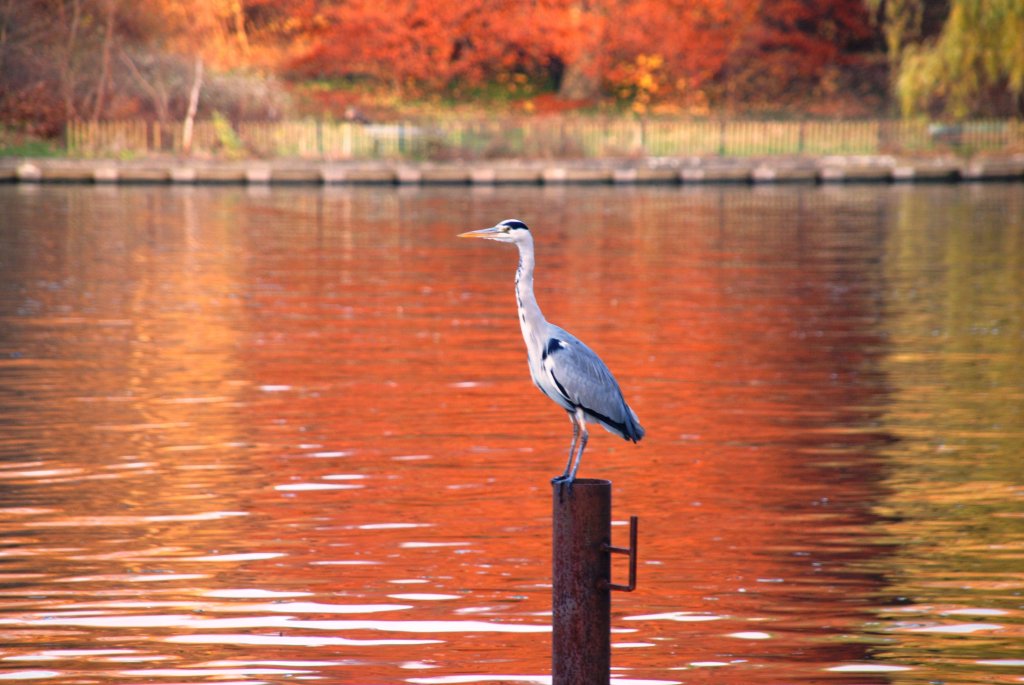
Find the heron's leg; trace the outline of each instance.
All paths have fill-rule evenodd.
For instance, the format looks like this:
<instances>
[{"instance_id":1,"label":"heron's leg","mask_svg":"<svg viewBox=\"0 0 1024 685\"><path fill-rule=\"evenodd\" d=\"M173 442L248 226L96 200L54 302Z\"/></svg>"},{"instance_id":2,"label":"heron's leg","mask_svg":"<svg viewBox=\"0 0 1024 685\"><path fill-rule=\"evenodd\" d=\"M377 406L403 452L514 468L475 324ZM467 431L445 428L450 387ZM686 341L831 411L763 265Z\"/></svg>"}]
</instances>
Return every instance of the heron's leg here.
<instances>
[{"instance_id":1,"label":"heron's leg","mask_svg":"<svg viewBox=\"0 0 1024 685\"><path fill-rule=\"evenodd\" d=\"M577 471L580 464L583 452L587 444L588 438L588 432L585 424L585 420L580 411L577 415L577 421L581 432L579 442L578 451L568 479L570 484L575 480Z\"/></svg>"},{"instance_id":2,"label":"heron's leg","mask_svg":"<svg viewBox=\"0 0 1024 685\"><path fill-rule=\"evenodd\" d=\"M570 470L576 450L580 429L575 413L574 412L568 414L568 415L573 427L573 434L567 462L563 474L553 480L563 480L569 478Z\"/></svg>"}]
</instances>

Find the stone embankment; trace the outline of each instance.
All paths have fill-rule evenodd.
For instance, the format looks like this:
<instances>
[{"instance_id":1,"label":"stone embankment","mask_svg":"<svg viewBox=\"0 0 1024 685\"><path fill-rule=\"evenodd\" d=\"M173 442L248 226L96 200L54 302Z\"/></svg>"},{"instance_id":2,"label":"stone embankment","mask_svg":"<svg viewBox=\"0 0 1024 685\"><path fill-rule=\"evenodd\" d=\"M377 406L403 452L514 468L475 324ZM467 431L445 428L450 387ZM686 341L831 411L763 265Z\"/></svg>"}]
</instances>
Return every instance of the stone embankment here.
<instances>
[{"instance_id":1,"label":"stone embankment","mask_svg":"<svg viewBox=\"0 0 1024 685\"><path fill-rule=\"evenodd\" d=\"M1024 153L999 157L957 158L899 158L887 156L796 158L667 158L626 160L425 162L282 160L217 161L182 159L153 159L129 161L94 159L0 159L0 182L31 183L162 184L184 185L191 184L298 184L321 185L350 184L406 185L591 184L625 185L634 184L931 182L1007 180L1024 181Z\"/></svg>"}]
</instances>

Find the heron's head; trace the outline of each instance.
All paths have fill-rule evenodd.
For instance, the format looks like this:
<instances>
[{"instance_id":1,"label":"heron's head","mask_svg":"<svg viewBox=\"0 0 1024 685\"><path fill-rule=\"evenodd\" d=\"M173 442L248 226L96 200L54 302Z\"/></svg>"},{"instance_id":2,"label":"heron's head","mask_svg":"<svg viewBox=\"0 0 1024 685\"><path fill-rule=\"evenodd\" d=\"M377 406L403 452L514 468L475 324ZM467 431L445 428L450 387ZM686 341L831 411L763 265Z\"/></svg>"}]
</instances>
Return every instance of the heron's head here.
<instances>
[{"instance_id":1,"label":"heron's head","mask_svg":"<svg viewBox=\"0 0 1024 685\"><path fill-rule=\"evenodd\" d=\"M459 234L458 237L471 238L480 238L509 243L518 243L529 238L530 233L529 229L525 223L516 219L506 219L491 227Z\"/></svg>"}]
</instances>

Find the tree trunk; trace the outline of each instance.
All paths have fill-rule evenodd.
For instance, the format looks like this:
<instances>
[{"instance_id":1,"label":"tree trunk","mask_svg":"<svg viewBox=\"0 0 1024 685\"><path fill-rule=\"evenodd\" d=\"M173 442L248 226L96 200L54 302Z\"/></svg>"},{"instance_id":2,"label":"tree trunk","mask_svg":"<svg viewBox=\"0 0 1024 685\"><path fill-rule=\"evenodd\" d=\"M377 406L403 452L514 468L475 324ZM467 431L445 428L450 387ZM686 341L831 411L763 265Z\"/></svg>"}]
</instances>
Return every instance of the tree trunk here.
<instances>
[{"instance_id":1,"label":"tree trunk","mask_svg":"<svg viewBox=\"0 0 1024 685\"><path fill-rule=\"evenodd\" d=\"M559 96L566 99L577 100L585 100L594 98L599 94L600 80L599 68L602 37L586 35L586 29L582 26L584 17L593 12L588 0L578 0L572 7L573 26L574 32L583 44L576 58L566 64L559 88Z\"/></svg>"},{"instance_id":2,"label":"tree trunk","mask_svg":"<svg viewBox=\"0 0 1024 685\"><path fill-rule=\"evenodd\" d=\"M188 107L183 127L182 142L182 146L184 154L190 154L192 146L194 122L197 113L200 93L202 87L203 77L203 63L200 56L196 54L195 61L194 79L190 93Z\"/></svg>"},{"instance_id":3,"label":"tree trunk","mask_svg":"<svg viewBox=\"0 0 1024 685\"><path fill-rule=\"evenodd\" d=\"M14 0L7 0L3 12L3 16L0 20L0 73L4 73L4 59L7 52L7 46L9 37L12 12L14 4Z\"/></svg>"},{"instance_id":4,"label":"tree trunk","mask_svg":"<svg viewBox=\"0 0 1024 685\"><path fill-rule=\"evenodd\" d=\"M234 0L231 5L232 16L234 23L234 28L235 36L244 57L248 59L250 55L250 46L245 28L245 21L244 4L243 0Z\"/></svg>"},{"instance_id":5,"label":"tree trunk","mask_svg":"<svg viewBox=\"0 0 1024 685\"><path fill-rule=\"evenodd\" d=\"M77 116L75 97L75 76L73 63L75 46L77 41L81 15L81 0L73 0L70 20L68 26L66 38L61 57L60 72L60 87L65 110L65 121L69 121ZM60 12L63 20L65 13L65 7L63 1L60 6Z\"/></svg>"},{"instance_id":6,"label":"tree trunk","mask_svg":"<svg viewBox=\"0 0 1024 685\"><path fill-rule=\"evenodd\" d=\"M116 0L107 0L106 7L106 22L102 47L101 70L96 89L92 118L94 122L100 120L105 107L107 85L110 79L111 59L116 10Z\"/></svg>"},{"instance_id":7,"label":"tree trunk","mask_svg":"<svg viewBox=\"0 0 1024 685\"><path fill-rule=\"evenodd\" d=\"M588 50L586 54L582 54L578 59L567 65L559 89L560 97L571 100L584 100L591 99L597 96L599 92L599 79L597 73L597 67L595 55Z\"/></svg>"}]
</instances>

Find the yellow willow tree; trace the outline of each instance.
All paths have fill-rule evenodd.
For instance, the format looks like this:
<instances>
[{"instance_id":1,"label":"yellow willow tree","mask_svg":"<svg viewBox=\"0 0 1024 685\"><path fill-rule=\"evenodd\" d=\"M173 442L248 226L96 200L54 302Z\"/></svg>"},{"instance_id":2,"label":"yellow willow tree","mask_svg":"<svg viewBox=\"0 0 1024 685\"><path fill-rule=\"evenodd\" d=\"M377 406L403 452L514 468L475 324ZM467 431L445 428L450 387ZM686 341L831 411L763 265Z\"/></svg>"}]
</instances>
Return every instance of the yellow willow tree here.
<instances>
[{"instance_id":1,"label":"yellow willow tree","mask_svg":"<svg viewBox=\"0 0 1024 685\"><path fill-rule=\"evenodd\" d=\"M947 20L937 38L906 47L903 52L896 81L896 89L903 114L908 116L920 113L940 114L957 120L973 116L1024 115L1024 0L953 0Z\"/></svg>"},{"instance_id":2,"label":"yellow willow tree","mask_svg":"<svg viewBox=\"0 0 1024 685\"><path fill-rule=\"evenodd\" d=\"M880 28L885 41L886 53L890 76L890 88L893 95L897 93L896 84L904 52L907 46L921 41L922 34L925 0L866 0L866 4Z\"/></svg>"}]
</instances>

